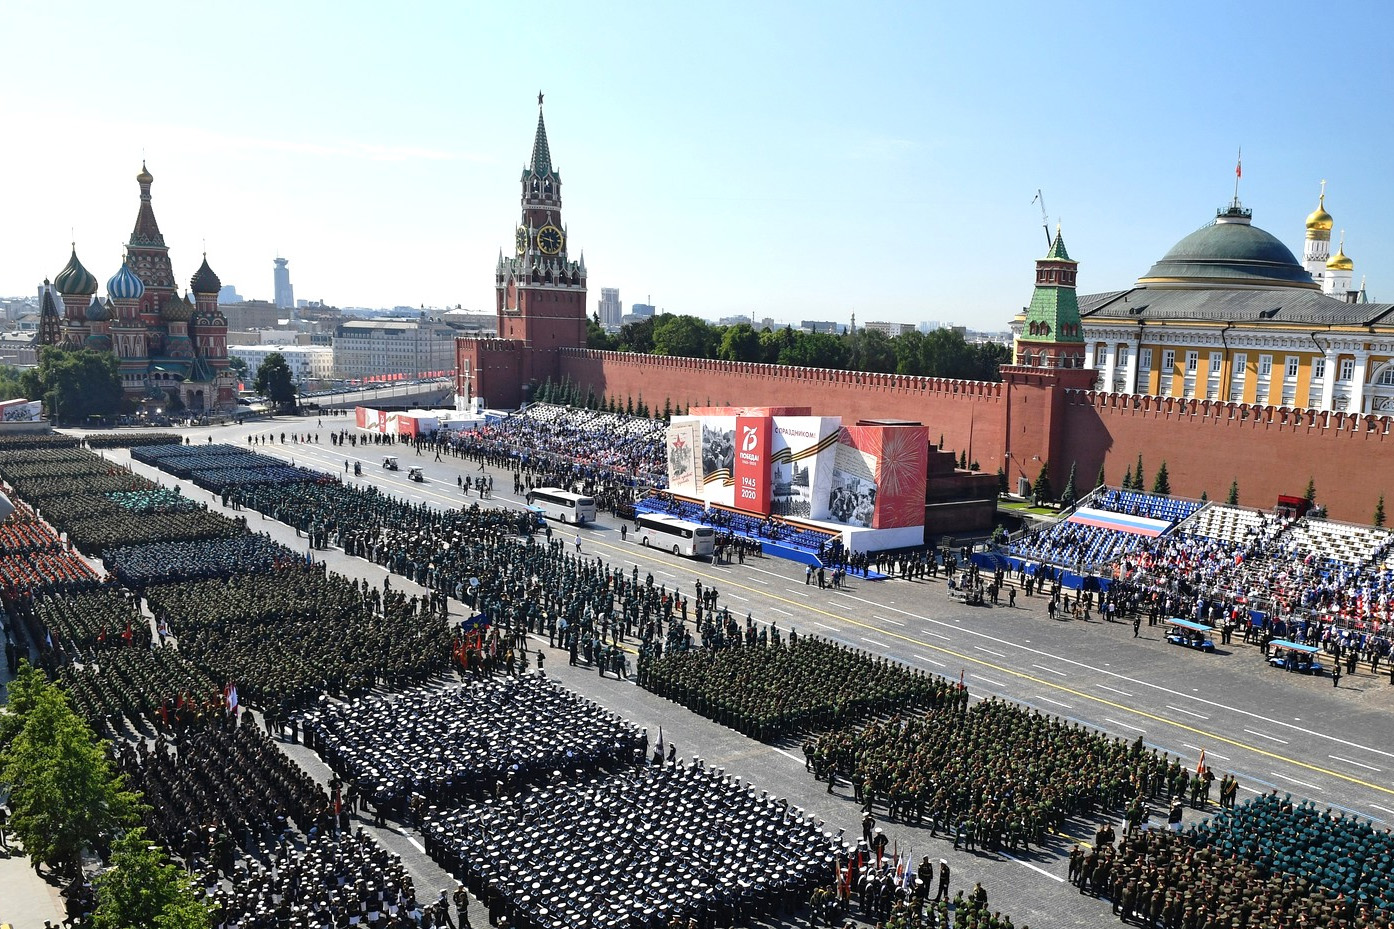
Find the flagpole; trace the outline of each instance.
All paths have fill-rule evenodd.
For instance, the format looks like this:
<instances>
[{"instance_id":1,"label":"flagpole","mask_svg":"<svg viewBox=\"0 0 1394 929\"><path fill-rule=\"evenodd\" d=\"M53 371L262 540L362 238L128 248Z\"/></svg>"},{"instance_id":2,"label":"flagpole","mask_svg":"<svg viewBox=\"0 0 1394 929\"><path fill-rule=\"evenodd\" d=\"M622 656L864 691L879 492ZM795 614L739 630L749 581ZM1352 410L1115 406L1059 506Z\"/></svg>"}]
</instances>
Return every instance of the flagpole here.
<instances>
[{"instance_id":1,"label":"flagpole","mask_svg":"<svg viewBox=\"0 0 1394 929\"><path fill-rule=\"evenodd\" d=\"M1236 175L1234 197L1234 202L1237 207L1239 202L1238 197L1239 183L1242 176L1242 146L1239 146L1236 165Z\"/></svg>"}]
</instances>

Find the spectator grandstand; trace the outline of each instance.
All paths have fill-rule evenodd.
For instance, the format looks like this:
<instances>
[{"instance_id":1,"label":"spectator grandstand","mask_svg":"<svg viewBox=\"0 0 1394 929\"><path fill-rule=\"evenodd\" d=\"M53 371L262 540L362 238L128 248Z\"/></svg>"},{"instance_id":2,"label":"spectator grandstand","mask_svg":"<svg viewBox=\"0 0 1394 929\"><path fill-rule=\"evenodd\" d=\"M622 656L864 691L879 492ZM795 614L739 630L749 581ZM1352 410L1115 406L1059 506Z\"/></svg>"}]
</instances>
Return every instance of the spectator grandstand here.
<instances>
[{"instance_id":1,"label":"spectator grandstand","mask_svg":"<svg viewBox=\"0 0 1394 929\"><path fill-rule=\"evenodd\" d=\"M666 423L662 420L537 402L494 423L450 437L453 444L466 452L490 452L515 468L564 470L579 479L599 479L619 481L634 486L665 487L667 483L664 444Z\"/></svg>"}]
</instances>

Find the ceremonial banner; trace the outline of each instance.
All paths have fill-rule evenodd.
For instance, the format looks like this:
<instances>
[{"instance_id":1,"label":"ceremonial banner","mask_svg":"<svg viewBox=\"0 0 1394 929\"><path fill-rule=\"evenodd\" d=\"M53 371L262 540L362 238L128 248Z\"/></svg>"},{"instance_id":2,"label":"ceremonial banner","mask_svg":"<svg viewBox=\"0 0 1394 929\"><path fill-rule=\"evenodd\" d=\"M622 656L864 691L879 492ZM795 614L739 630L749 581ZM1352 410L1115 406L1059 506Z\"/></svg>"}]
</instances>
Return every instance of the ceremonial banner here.
<instances>
[{"instance_id":1,"label":"ceremonial banner","mask_svg":"<svg viewBox=\"0 0 1394 929\"><path fill-rule=\"evenodd\" d=\"M734 458L735 497L734 504L737 508L762 515L769 515L770 509L770 452L771 418L766 416L755 417L741 416L736 419L736 435L737 445Z\"/></svg>"},{"instance_id":2,"label":"ceremonial banner","mask_svg":"<svg viewBox=\"0 0 1394 929\"><path fill-rule=\"evenodd\" d=\"M700 465L700 426L696 420L678 420L668 428L666 437L669 485L670 491L694 497L698 492L698 469Z\"/></svg>"}]
</instances>

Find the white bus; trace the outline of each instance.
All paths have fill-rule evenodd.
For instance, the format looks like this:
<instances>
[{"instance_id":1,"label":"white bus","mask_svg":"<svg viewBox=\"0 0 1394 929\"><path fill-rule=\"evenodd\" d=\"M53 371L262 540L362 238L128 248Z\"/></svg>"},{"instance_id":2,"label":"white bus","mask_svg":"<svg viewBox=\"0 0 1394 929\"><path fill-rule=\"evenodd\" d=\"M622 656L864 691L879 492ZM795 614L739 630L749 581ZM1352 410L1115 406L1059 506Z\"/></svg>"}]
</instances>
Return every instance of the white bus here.
<instances>
[{"instance_id":1,"label":"white bus","mask_svg":"<svg viewBox=\"0 0 1394 929\"><path fill-rule=\"evenodd\" d=\"M642 545L670 549L674 554L700 557L711 556L715 548L715 529L661 514L641 514L636 518L637 528L636 532Z\"/></svg>"},{"instance_id":2,"label":"white bus","mask_svg":"<svg viewBox=\"0 0 1394 929\"><path fill-rule=\"evenodd\" d=\"M559 488L550 487L535 489L527 494L527 502L536 508L546 517L573 524L594 523L596 516L596 506L593 498L572 493Z\"/></svg>"}]
</instances>

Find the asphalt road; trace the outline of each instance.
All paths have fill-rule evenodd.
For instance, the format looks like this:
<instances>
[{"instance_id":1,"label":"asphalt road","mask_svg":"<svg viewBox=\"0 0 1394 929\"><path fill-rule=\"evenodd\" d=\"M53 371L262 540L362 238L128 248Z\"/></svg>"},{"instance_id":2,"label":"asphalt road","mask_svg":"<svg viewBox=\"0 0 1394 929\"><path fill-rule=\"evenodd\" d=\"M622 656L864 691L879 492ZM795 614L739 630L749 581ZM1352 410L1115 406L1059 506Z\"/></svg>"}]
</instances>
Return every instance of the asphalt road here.
<instances>
[{"instance_id":1,"label":"asphalt road","mask_svg":"<svg viewBox=\"0 0 1394 929\"><path fill-rule=\"evenodd\" d=\"M715 586L731 612L844 642L957 680L961 674L974 698L1004 697L1124 738L1143 740L1193 766L1202 748L1214 770L1238 775L1243 797L1275 789L1394 827L1394 690L1386 673L1374 678L1365 666L1334 690L1329 678L1309 678L1268 668L1257 647L1237 643L1209 655L1167 644L1162 627L1143 626L1135 639L1131 624L1046 619L1043 599L1018 596L1016 608L967 606L948 600L942 581L853 580L840 592L804 584L803 566L770 558L719 566L658 552L619 539L618 524L602 520L581 530L582 552L653 574L656 582L691 592L696 581ZM694 753L826 819L830 828L859 833L859 810L842 792L832 796L805 771L797 746L769 746L747 739L627 683L566 666L563 651L550 651L546 672L654 732L659 724L684 758ZM349 417L333 417L317 428L314 419L180 430L196 443L212 440L245 446L248 435L274 435L276 442L256 449L379 488L387 493L447 508L464 503L455 477L480 472L473 462L415 454L409 446L332 447L330 429L352 429ZM1113 926L1107 903L1083 899L1064 882L1065 862L1057 852L1092 834L1092 824L1074 823L1051 852L1016 856L960 853L921 830L885 823L899 848L951 860L956 887L982 880L994 908L1010 914L1018 926ZM420 838L400 829L383 837L428 886L445 878L416 848ZM337 551L315 554L337 571L381 583L382 569ZM293 547L306 545L290 528L248 514L250 525ZM496 477L493 505L518 507L509 473L485 469ZM136 471L203 500L209 493L137 463ZM328 771L301 747L291 753L321 778ZM384 472L382 454L397 454L404 470ZM290 435L317 431L322 444L294 443ZM421 466L427 480L420 485L405 478L408 466ZM362 478L351 477L353 461L362 463ZM128 462L126 453L108 450L106 456ZM569 544L577 530L559 529Z\"/></svg>"}]
</instances>

